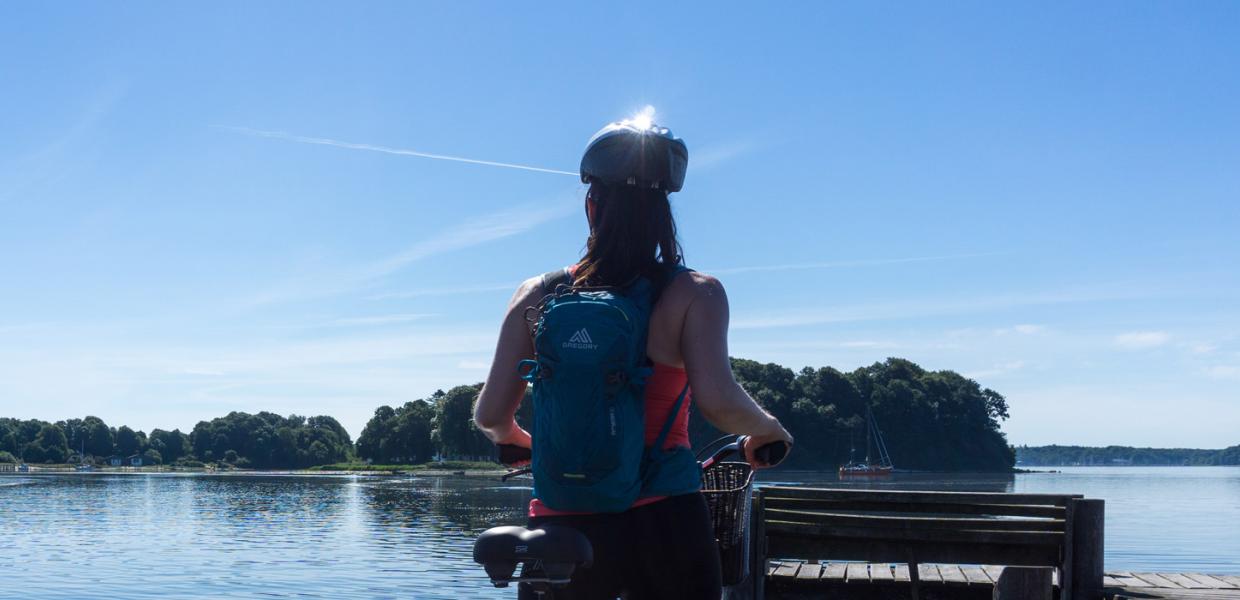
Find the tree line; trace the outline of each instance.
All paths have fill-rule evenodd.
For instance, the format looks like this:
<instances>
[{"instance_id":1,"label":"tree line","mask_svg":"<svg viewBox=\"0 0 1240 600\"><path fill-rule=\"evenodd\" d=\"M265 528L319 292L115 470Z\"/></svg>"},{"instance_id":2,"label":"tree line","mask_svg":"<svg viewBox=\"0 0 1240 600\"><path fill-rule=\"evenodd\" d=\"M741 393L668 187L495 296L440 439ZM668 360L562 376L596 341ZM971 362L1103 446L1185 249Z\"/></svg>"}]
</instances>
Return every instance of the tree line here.
<instances>
[{"instance_id":1,"label":"tree line","mask_svg":"<svg viewBox=\"0 0 1240 600\"><path fill-rule=\"evenodd\" d=\"M788 465L799 468L833 469L853 458L865 458L865 407L869 404L897 467L910 469L1003 471L1011 469L1016 458L998 425L1009 416L1004 396L952 371L928 371L909 361L895 358L845 373L829 367L797 371L775 364L733 358L732 365L738 381L760 404L783 422L797 441ZM436 456L474 460L492 458L494 449L469 418L481 384L457 387L398 407L381 406L358 438L358 457L384 464L419 463ZM691 408L690 435L693 446L698 448L723 435ZM516 417L535 436L530 395L528 391Z\"/></svg>"},{"instance_id":2,"label":"tree line","mask_svg":"<svg viewBox=\"0 0 1240 600\"><path fill-rule=\"evenodd\" d=\"M1203 466L1240 465L1240 445L1219 449L1155 448L1142 448L1123 446L1096 447L1050 445L1046 446L1021 446L1016 448L1017 462L1023 466L1105 466L1112 465L1129 466Z\"/></svg>"},{"instance_id":3,"label":"tree line","mask_svg":"<svg viewBox=\"0 0 1240 600\"><path fill-rule=\"evenodd\" d=\"M112 456L128 457L143 456L147 464L171 464L191 467L214 463L244 468L298 468L350 460L354 455L353 443L344 428L332 417L320 416L307 418L296 415L285 417L269 412L254 414L232 412L225 416L198 423L188 435L177 429L169 431L154 428L149 435L126 426L110 427L100 418L93 416L54 422L0 418L0 462L102 464Z\"/></svg>"},{"instance_id":4,"label":"tree line","mask_svg":"<svg viewBox=\"0 0 1240 600\"><path fill-rule=\"evenodd\" d=\"M845 373L829 367L796 371L776 364L733 358L733 369L740 384L763 406L785 424L798 442L788 465L799 468L831 469L853 458L865 458L866 405L871 408L897 468L933 470L1009 470L1016 459L998 425L1009 416L1004 396L952 371L928 371L907 360L894 358ZM297 468L362 460L380 464L417 464L436 459L492 460L496 449L472 422L472 409L482 384L458 386L396 407L379 406L353 445L348 433L331 417L282 416L267 412L252 414L237 412L197 424L191 432L153 430L149 435L124 427L110 428L95 416L54 423L0 419L0 451L30 462L73 462L80 448L93 457L150 453L162 463L220 463L249 468ZM694 410L690 412L690 436L697 448L721 435ZM519 423L532 430L532 406L528 392L516 416Z\"/></svg>"}]
</instances>

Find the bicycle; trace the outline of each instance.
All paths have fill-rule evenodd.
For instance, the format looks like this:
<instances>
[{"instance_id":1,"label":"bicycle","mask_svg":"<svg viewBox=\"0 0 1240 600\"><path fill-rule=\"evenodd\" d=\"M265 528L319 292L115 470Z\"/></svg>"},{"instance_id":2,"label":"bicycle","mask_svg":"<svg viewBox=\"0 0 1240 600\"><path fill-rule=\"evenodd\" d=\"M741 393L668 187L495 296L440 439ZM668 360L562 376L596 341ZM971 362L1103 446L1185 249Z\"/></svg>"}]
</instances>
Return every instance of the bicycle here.
<instances>
[{"instance_id":1,"label":"bicycle","mask_svg":"<svg viewBox=\"0 0 1240 600\"><path fill-rule=\"evenodd\" d=\"M593 548L585 535L567 526L547 524L533 529L519 526L503 526L491 528L479 535L474 544L473 559L482 565L494 587L503 588L513 583L527 583L540 598L553 589L568 586L575 570L593 565ZM702 492L707 502L720 552L724 587L745 581L749 562L749 512L754 472L748 462L725 460L733 454L742 452L748 436L724 436L705 446L697 455L703 474ZM789 448L785 441L776 441L754 450L755 458L773 467L783 461ZM529 449L500 446L501 462L512 465L529 459ZM504 480L531 472L529 467L510 471L503 476ZM718 445L706 459L701 458ZM514 578L519 565L522 571Z\"/></svg>"}]
</instances>

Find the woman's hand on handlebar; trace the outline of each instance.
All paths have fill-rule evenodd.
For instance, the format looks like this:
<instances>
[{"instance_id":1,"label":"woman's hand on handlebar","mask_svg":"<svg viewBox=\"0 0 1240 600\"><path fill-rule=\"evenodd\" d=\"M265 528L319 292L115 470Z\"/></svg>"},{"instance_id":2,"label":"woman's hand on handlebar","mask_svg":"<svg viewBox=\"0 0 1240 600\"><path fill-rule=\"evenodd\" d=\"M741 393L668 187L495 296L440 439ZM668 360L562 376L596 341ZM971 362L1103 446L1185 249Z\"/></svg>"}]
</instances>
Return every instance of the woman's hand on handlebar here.
<instances>
[{"instance_id":1,"label":"woman's hand on handlebar","mask_svg":"<svg viewBox=\"0 0 1240 600\"><path fill-rule=\"evenodd\" d=\"M527 466L530 462L530 449L532 445L532 438L528 432L514 423L513 427L505 437L497 441L500 453L500 462L511 467Z\"/></svg>"},{"instance_id":2,"label":"woman's hand on handlebar","mask_svg":"<svg viewBox=\"0 0 1240 600\"><path fill-rule=\"evenodd\" d=\"M773 443L781 442L786 445L784 454L772 462L777 464L783 460L783 455L790 451L793 443L793 437L772 417L770 431L748 436L744 443L743 452L745 460L756 470L770 467L775 465L768 463L758 456L758 449Z\"/></svg>"}]
</instances>

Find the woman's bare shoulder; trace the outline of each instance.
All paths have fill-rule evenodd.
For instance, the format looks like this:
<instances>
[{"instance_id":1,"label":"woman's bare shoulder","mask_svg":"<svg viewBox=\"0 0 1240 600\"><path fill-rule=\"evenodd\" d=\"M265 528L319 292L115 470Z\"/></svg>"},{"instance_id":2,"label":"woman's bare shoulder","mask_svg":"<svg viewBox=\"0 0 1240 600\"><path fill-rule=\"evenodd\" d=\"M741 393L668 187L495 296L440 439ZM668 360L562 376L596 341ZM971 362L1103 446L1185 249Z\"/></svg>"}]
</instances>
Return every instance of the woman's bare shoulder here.
<instances>
[{"instance_id":1,"label":"woman's bare shoulder","mask_svg":"<svg viewBox=\"0 0 1240 600\"><path fill-rule=\"evenodd\" d=\"M674 279L669 287L669 291L689 301L707 297L726 297L722 282L715 276L699 271L687 271Z\"/></svg>"},{"instance_id":2,"label":"woman's bare shoulder","mask_svg":"<svg viewBox=\"0 0 1240 600\"><path fill-rule=\"evenodd\" d=\"M519 308L523 310L526 307L536 304L543 297L543 275L538 275L527 279L518 286L511 298L509 304L509 309Z\"/></svg>"}]
</instances>

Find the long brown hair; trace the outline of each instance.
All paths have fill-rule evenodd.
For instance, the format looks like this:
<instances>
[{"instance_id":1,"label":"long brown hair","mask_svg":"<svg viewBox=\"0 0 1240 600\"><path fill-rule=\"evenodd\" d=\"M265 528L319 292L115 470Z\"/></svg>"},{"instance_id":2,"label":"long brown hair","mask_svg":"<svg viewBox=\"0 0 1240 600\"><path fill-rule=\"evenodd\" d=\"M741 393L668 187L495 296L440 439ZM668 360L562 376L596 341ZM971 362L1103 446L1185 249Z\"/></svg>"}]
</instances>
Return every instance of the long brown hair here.
<instances>
[{"instance_id":1,"label":"long brown hair","mask_svg":"<svg viewBox=\"0 0 1240 600\"><path fill-rule=\"evenodd\" d=\"M667 194L664 190L624 186L609 186L594 182L590 187L588 196L594 203L593 219L585 253L578 263L574 276L575 285L606 286L625 286L640 276L656 278L666 273L670 268L683 262L682 250L677 239L676 227Z\"/></svg>"}]
</instances>

